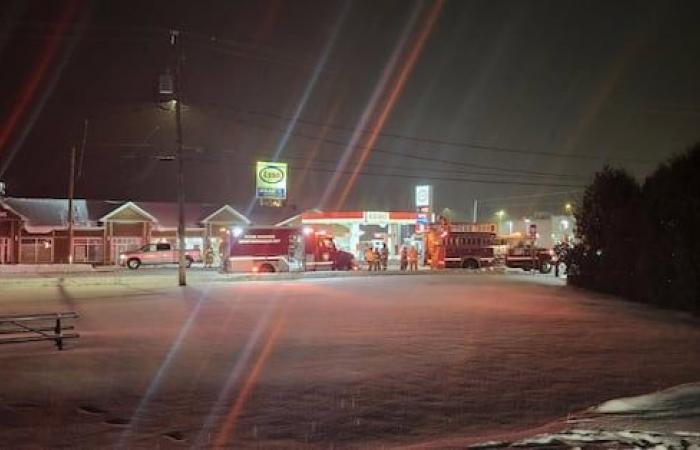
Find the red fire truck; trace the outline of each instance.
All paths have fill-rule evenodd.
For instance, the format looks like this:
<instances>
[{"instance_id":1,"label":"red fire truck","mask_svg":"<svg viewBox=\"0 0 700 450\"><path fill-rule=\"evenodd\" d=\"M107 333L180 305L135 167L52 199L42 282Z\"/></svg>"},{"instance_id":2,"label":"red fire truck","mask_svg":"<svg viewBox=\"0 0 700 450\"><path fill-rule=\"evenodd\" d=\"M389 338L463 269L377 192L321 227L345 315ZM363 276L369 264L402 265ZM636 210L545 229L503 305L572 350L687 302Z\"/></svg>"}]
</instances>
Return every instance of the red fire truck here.
<instances>
[{"instance_id":1,"label":"red fire truck","mask_svg":"<svg viewBox=\"0 0 700 450\"><path fill-rule=\"evenodd\" d=\"M296 227L251 227L247 228L235 228L229 232L229 256L226 262L225 270L229 272L287 272L311 270L351 270L355 268L354 255L336 248L332 236L322 231L317 231L309 227L300 228Z\"/></svg>"},{"instance_id":2,"label":"red fire truck","mask_svg":"<svg viewBox=\"0 0 700 450\"><path fill-rule=\"evenodd\" d=\"M546 274L551 272L553 265L553 251L543 248L536 247L530 243L521 242L508 248L505 258L505 266L511 268L518 268L529 271L534 269Z\"/></svg>"},{"instance_id":3,"label":"red fire truck","mask_svg":"<svg viewBox=\"0 0 700 450\"><path fill-rule=\"evenodd\" d=\"M443 238L445 267L458 267L472 269L491 266L494 261L494 251L493 247L495 236L494 234L485 232L450 232Z\"/></svg>"},{"instance_id":4,"label":"red fire truck","mask_svg":"<svg viewBox=\"0 0 700 450\"><path fill-rule=\"evenodd\" d=\"M476 269L493 265L494 261L494 244L496 236L495 227L491 224L451 223L443 222L442 224L430 224L425 235L426 261L435 267L460 268Z\"/></svg>"}]
</instances>

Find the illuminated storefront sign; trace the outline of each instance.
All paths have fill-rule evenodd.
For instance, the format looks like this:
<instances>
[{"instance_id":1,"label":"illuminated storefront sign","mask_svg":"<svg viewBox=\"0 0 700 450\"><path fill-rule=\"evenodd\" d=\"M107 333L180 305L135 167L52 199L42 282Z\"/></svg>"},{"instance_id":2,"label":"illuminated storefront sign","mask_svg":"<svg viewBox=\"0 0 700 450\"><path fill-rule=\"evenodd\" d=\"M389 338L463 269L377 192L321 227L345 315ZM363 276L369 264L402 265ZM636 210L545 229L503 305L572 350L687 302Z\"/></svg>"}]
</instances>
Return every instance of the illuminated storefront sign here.
<instances>
[{"instance_id":1,"label":"illuminated storefront sign","mask_svg":"<svg viewBox=\"0 0 700 450\"><path fill-rule=\"evenodd\" d=\"M417 208L424 207L431 207L433 200L433 191L432 186L428 185L417 185L415 191L415 203Z\"/></svg>"},{"instance_id":2,"label":"illuminated storefront sign","mask_svg":"<svg viewBox=\"0 0 700 450\"><path fill-rule=\"evenodd\" d=\"M273 162L262 162L258 161L256 167L256 197L259 199L272 199L283 200L287 198L287 163Z\"/></svg>"},{"instance_id":3,"label":"illuminated storefront sign","mask_svg":"<svg viewBox=\"0 0 700 450\"><path fill-rule=\"evenodd\" d=\"M386 212L366 211L364 214L364 222L368 224L387 224L390 220L390 213Z\"/></svg>"}]
</instances>

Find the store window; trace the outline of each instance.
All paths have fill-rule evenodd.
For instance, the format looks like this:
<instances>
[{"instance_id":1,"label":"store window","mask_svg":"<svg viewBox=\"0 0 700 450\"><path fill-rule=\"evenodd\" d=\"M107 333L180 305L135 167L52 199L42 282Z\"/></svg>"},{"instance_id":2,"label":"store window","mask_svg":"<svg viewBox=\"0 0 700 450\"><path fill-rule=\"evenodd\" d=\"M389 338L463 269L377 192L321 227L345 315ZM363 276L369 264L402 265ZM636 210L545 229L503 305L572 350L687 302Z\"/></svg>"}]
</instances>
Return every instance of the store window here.
<instances>
[{"instance_id":1,"label":"store window","mask_svg":"<svg viewBox=\"0 0 700 450\"><path fill-rule=\"evenodd\" d=\"M20 246L20 263L30 264L51 263L53 262L53 238L22 238Z\"/></svg>"},{"instance_id":2,"label":"store window","mask_svg":"<svg viewBox=\"0 0 700 450\"><path fill-rule=\"evenodd\" d=\"M12 239L4 237L0 237L0 264L6 264L12 262Z\"/></svg>"},{"instance_id":3,"label":"store window","mask_svg":"<svg viewBox=\"0 0 700 450\"><path fill-rule=\"evenodd\" d=\"M143 241L141 238L131 237L113 237L111 240L111 256L113 264L119 264L119 256L121 253L139 249L143 246Z\"/></svg>"},{"instance_id":4,"label":"store window","mask_svg":"<svg viewBox=\"0 0 700 450\"><path fill-rule=\"evenodd\" d=\"M102 238L74 238L73 242L74 252L74 261L84 263L101 263L104 259L104 243Z\"/></svg>"}]
</instances>

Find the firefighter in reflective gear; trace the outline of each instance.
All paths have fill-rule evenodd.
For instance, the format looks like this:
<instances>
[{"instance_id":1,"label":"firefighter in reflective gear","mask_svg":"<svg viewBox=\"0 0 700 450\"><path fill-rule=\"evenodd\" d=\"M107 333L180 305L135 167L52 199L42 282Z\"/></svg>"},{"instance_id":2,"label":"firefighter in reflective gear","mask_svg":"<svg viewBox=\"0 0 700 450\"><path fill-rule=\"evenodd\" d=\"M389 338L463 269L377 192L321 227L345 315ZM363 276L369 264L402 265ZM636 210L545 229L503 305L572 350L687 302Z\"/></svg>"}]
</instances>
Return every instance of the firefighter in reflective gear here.
<instances>
[{"instance_id":1,"label":"firefighter in reflective gear","mask_svg":"<svg viewBox=\"0 0 700 450\"><path fill-rule=\"evenodd\" d=\"M434 246L431 255L431 268L434 270L440 269L442 265L444 268L444 247L438 244Z\"/></svg>"},{"instance_id":2,"label":"firefighter in reflective gear","mask_svg":"<svg viewBox=\"0 0 700 450\"><path fill-rule=\"evenodd\" d=\"M373 250L370 246L365 250L364 254L364 258L366 262L368 267L367 268L368 271L372 271L374 269L375 261L375 255Z\"/></svg>"},{"instance_id":3,"label":"firefighter in reflective gear","mask_svg":"<svg viewBox=\"0 0 700 450\"><path fill-rule=\"evenodd\" d=\"M563 241L556 244L553 249L554 254L555 274L556 278L560 276L560 265L564 263L564 269L566 272L567 257L570 247L568 242Z\"/></svg>"},{"instance_id":4,"label":"firefighter in reflective gear","mask_svg":"<svg viewBox=\"0 0 700 450\"><path fill-rule=\"evenodd\" d=\"M389 251L387 246L385 242L380 251L380 255L381 269L386 272L388 265Z\"/></svg>"},{"instance_id":5,"label":"firefighter in reflective gear","mask_svg":"<svg viewBox=\"0 0 700 450\"><path fill-rule=\"evenodd\" d=\"M400 254L400 270L404 272L407 268L408 264L408 250L406 246L405 245L401 247Z\"/></svg>"},{"instance_id":6,"label":"firefighter in reflective gear","mask_svg":"<svg viewBox=\"0 0 700 450\"><path fill-rule=\"evenodd\" d=\"M411 245L411 246L408 251L407 258L409 266L409 270L412 271L417 271L418 256L418 252L416 247L414 246L416 245Z\"/></svg>"},{"instance_id":7,"label":"firefighter in reflective gear","mask_svg":"<svg viewBox=\"0 0 700 450\"><path fill-rule=\"evenodd\" d=\"M210 268L213 266L214 262L214 251L211 245L207 245L207 247L205 251L205 268Z\"/></svg>"}]
</instances>

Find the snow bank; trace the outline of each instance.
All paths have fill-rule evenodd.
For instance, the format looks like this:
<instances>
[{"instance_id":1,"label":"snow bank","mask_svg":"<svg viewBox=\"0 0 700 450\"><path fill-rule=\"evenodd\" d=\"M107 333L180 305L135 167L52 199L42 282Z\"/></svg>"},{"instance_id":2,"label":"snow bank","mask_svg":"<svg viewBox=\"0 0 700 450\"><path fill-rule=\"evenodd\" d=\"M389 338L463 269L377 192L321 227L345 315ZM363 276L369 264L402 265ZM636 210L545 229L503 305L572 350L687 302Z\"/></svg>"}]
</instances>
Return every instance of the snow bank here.
<instances>
[{"instance_id":1,"label":"snow bank","mask_svg":"<svg viewBox=\"0 0 700 450\"><path fill-rule=\"evenodd\" d=\"M617 431L593 430L575 430L558 433L539 435L510 444L514 448L521 447L562 446L570 447L597 444L613 444L629 446L636 448L696 448L700 443L700 438L684 433L660 433L652 431L625 430Z\"/></svg>"},{"instance_id":2,"label":"snow bank","mask_svg":"<svg viewBox=\"0 0 700 450\"><path fill-rule=\"evenodd\" d=\"M683 448L700 450L700 433L697 429L686 431L680 431L682 424L695 423L695 416L700 416L700 382L677 385L668 389L634 397L621 398L607 401L588 410L595 415L621 414L625 417L640 417L642 421L611 424L604 421L593 421L589 419L589 429L568 429L560 432L539 434L513 442L491 441L470 445L469 448L475 450L501 448L535 448L544 446L583 447L592 445L619 446L638 448ZM653 430L656 426L662 426L665 431L650 431L647 427ZM691 422L683 421L683 418L690 418Z\"/></svg>"},{"instance_id":3,"label":"snow bank","mask_svg":"<svg viewBox=\"0 0 700 450\"><path fill-rule=\"evenodd\" d=\"M9 273L15 274L16 273L30 274L49 273L78 272L89 272L93 270L92 265L88 264L11 264L6 265L0 265L0 274Z\"/></svg>"},{"instance_id":4,"label":"snow bank","mask_svg":"<svg viewBox=\"0 0 700 450\"><path fill-rule=\"evenodd\" d=\"M677 386L664 390L638 396L609 400L595 407L590 411L606 414L615 414L630 413L656 417L675 416L684 416L700 414L700 382Z\"/></svg>"}]
</instances>

